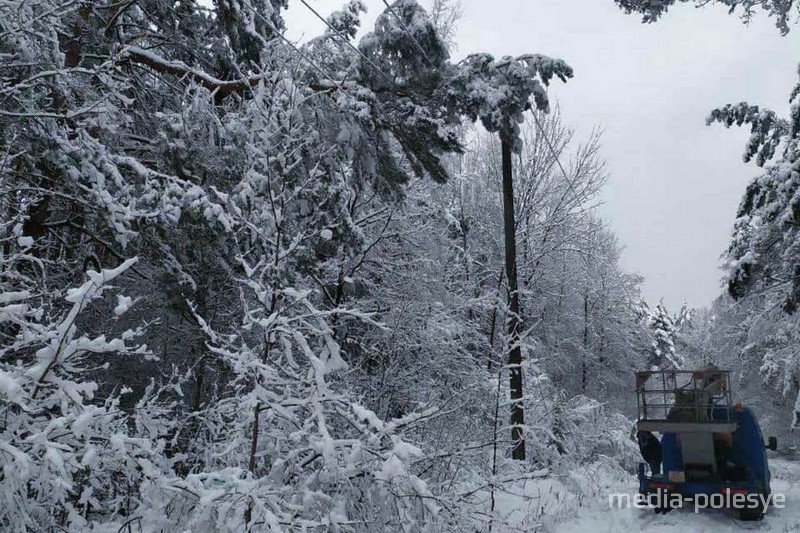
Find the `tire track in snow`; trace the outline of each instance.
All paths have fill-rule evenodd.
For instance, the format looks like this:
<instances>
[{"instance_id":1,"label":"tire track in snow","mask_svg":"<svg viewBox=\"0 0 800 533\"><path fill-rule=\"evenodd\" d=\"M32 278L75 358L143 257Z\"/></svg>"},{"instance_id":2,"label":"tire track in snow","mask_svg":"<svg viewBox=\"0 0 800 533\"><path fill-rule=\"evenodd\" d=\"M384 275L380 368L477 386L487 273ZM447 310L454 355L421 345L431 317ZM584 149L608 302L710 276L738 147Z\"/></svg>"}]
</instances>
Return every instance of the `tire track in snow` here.
<instances>
[{"instance_id":1,"label":"tire track in snow","mask_svg":"<svg viewBox=\"0 0 800 533\"><path fill-rule=\"evenodd\" d=\"M773 494L781 493L786 495L785 507L781 508L770 507L762 522L741 522L732 511L704 509L695 514L693 504L689 503L681 509L676 509L664 515L658 515L649 509L622 509L609 507L608 494L600 494L587 500L588 506L576 510L576 516L567 520L544 524L544 531L556 533L584 533L588 531L602 533L616 533L620 531L639 531L656 533L667 532L681 533L686 532L704 533L753 531L770 531L778 533L800 533L800 463L773 458L769 463L773 478L771 485ZM633 475L629 484L619 485L618 491L634 494L638 488Z\"/></svg>"}]
</instances>

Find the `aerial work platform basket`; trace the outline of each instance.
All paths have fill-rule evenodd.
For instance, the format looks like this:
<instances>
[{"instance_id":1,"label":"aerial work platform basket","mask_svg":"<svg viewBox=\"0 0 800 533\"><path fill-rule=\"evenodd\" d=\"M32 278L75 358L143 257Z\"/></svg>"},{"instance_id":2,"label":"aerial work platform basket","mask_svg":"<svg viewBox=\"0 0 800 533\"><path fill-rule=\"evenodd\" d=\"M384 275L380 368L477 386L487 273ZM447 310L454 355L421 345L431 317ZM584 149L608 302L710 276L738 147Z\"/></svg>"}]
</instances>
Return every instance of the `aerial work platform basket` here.
<instances>
[{"instance_id":1,"label":"aerial work platform basket","mask_svg":"<svg viewBox=\"0 0 800 533\"><path fill-rule=\"evenodd\" d=\"M729 433L736 430L736 421L733 415L730 382L730 372L713 367L696 370L670 370L644 371L636 373L636 389L638 409L637 429L641 431L669 432L680 433L688 432Z\"/></svg>"}]
</instances>

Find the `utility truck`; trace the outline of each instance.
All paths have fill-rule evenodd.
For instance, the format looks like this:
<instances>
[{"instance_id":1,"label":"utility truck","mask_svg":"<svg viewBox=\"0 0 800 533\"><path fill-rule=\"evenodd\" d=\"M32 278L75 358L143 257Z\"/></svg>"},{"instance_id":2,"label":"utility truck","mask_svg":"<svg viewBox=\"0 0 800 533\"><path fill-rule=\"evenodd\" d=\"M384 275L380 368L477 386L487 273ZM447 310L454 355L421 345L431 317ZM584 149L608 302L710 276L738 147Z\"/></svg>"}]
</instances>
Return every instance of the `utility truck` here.
<instances>
[{"instance_id":1,"label":"utility truck","mask_svg":"<svg viewBox=\"0 0 800 533\"><path fill-rule=\"evenodd\" d=\"M771 437L765 446L758 422L752 411L741 403L731 403L730 372L711 365L699 370L655 370L636 373L636 390L638 407L637 438L646 463L640 463L638 469L639 491L658 512L668 512L672 507L676 497L698 501L698 496L708 501L712 496L738 512L742 520L760 520L766 511L770 493L770 474L766 449L776 450L777 438Z\"/></svg>"}]
</instances>

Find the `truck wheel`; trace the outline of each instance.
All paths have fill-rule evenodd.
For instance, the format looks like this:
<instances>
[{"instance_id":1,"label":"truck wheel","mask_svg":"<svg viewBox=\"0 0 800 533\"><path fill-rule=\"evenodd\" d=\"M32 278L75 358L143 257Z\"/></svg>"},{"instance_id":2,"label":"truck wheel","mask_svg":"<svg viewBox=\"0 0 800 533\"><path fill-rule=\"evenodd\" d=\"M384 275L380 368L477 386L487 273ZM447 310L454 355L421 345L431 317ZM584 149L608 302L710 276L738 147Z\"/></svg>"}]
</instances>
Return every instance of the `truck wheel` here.
<instances>
[{"instance_id":1,"label":"truck wheel","mask_svg":"<svg viewBox=\"0 0 800 533\"><path fill-rule=\"evenodd\" d=\"M767 495L763 495L764 499L759 498L759 503L756 507L750 508L743 508L739 510L739 516L742 521L757 521L762 520L764 515L766 511L766 506L763 502Z\"/></svg>"}]
</instances>

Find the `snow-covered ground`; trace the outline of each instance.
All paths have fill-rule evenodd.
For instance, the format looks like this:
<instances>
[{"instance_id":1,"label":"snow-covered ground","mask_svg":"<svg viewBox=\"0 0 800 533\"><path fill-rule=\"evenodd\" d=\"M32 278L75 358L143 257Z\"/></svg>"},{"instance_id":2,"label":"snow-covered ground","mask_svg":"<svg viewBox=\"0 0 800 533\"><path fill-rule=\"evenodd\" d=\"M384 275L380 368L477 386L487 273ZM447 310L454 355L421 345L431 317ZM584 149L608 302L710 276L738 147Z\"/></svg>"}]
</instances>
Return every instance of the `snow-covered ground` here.
<instances>
[{"instance_id":1,"label":"snow-covered ground","mask_svg":"<svg viewBox=\"0 0 800 533\"><path fill-rule=\"evenodd\" d=\"M786 502L783 508L770 507L762 522L745 522L738 520L735 514L723 511L708 509L696 513L691 505L660 516L649 509L611 509L608 502L608 493L612 491L636 493L637 484L633 475L627 483L618 479L607 479L583 503L570 518L551 520L542 517L543 530L561 533L609 532L630 531L661 532L720 532L750 530L761 530L779 532L800 532L800 463L773 458L769 463L772 474L772 494L785 494Z\"/></svg>"},{"instance_id":2,"label":"snow-covered ground","mask_svg":"<svg viewBox=\"0 0 800 533\"><path fill-rule=\"evenodd\" d=\"M800 532L800 463L781 459L770 459L772 494L784 494L786 500L783 508L770 507L762 522L747 522L739 520L736 514L719 510L705 509L695 513L691 503L662 516L652 510L631 508L610 508L608 497L610 493L637 493L637 483L634 476L600 463L593 468L575 472L569 476L530 481L519 485L499 496L499 520L504 523L503 532L536 531L559 533L615 533L623 531L666 532L696 532L700 533L737 532L744 530L760 530L784 533Z\"/></svg>"}]
</instances>

